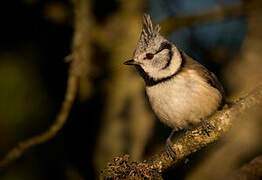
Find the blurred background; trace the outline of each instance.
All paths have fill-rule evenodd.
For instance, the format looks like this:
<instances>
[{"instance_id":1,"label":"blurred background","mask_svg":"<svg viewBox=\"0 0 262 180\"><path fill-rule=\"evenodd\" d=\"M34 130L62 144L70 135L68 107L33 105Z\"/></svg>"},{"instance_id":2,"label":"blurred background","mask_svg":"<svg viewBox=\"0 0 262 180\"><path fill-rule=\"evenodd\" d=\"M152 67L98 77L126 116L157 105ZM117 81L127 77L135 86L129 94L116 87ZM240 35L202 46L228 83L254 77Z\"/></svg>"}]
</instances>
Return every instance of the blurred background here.
<instances>
[{"instance_id":1,"label":"blurred background","mask_svg":"<svg viewBox=\"0 0 262 180\"><path fill-rule=\"evenodd\" d=\"M165 140L171 130L156 119L149 106L145 96L144 83L135 70L121 64L126 60L131 58L141 31L142 16L144 12L149 13L154 23L160 23L162 27L161 32L181 49L215 73L224 85L228 97L253 89L260 83L262 76L262 58L262 2L258 0L128 0L22 0L19 1L2 1L0 8L0 140L0 154L1 158L20 141L43 132L53 123L63 101L70 62L65 63L64 58L72 53L72 41L74 34L75 15L77 8L76 4L82 2L84 14L82 25L86 26L84 39L86 47L85 62L86 74L81 79L78 94L67 122L57 136L46 143L31 149L4 171L0 173L0 180L28 180L63 179L67 180L82 179L97 179L99 172L115 156L129 153L132 160L140 161L154 154L164 147ZM224 169L236 166L251 159L262 152L260 139L262 126L260 120L258 124L245 125L242 135L238 129L229 141L228 149L210 147L214 155L209 151L209 162L203 159L203 151L189 158L189 162L165 173L166 179L190 179L199 175L208 174L206 164L211 165L210 161L215 162L212 167L216 166L224 159L220 156L228 155L223 165ZM252 119L261 119L260 115ZM243 118L247 119L252 118L248 116ZM238 145L232 145L233 141ZM229 152L236 155L231 156Z\"/></svg>"}]
</instances>

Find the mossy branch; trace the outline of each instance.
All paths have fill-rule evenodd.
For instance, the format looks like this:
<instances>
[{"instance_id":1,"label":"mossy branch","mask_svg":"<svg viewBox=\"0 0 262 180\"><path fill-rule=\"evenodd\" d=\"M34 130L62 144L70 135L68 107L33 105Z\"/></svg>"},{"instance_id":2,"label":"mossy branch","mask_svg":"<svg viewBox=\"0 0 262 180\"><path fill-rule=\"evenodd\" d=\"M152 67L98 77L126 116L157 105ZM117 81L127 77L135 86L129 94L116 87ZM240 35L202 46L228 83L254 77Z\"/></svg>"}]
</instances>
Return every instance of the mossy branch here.
<instances>
[{"instance_id":1,"label":"mossy branch","mask_svg":"<svg viewBox=\"0 0 262 180\"><path fill-rule=\"evenodd\" d=\"M208 119L209 124L214 127L210 131L208 135L205 132L202 126L199 126L191 130L188 130L176 139L173 145L173 149L175 152L175 157L173 160L165 151L159 154L154 156L150 159L141 163L128 161L128 156L116 157L113 162L108 164L106 168L102 171L101 175L101 179L129 179L127 178L140 179L146 177L150 179L161 179L162 172L180 161L184 159L191 154L216 141L227 132L228 132L232 124L242 113L247 112L250 108L262 106L262 84L258 88L244 96L233 101L230 107L225 107L220 111L216 113Z\"/></svg>"}]
</instances>

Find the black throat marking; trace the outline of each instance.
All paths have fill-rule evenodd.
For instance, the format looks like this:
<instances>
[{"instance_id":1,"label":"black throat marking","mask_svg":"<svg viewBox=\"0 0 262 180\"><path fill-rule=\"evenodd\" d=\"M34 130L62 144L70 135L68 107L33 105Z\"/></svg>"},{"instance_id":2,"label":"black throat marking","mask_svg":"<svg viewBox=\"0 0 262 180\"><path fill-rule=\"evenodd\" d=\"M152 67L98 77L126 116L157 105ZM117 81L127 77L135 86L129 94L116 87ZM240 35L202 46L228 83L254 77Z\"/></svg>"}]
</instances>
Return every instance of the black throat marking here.
<instances>
[{"instance_id":1,"label":"black throat marking","mask_svg":"<svg viewBox=\"0 0 262 180\"><path fill-rule=\"evenodd\" d=\"M173 74L169 76L155 80L146 73L143 68L139 65L135 65L135 66L139 73L141 75L145 82L147 87L155 86L156 85L163 82L167 81L171 79L183 69L185 61L183 56L182 55L182 54L179 50L181 57L181 64L178 70ZM169 64L170 64L172 58L171 57Z\"/></svg>"}]
</instances>

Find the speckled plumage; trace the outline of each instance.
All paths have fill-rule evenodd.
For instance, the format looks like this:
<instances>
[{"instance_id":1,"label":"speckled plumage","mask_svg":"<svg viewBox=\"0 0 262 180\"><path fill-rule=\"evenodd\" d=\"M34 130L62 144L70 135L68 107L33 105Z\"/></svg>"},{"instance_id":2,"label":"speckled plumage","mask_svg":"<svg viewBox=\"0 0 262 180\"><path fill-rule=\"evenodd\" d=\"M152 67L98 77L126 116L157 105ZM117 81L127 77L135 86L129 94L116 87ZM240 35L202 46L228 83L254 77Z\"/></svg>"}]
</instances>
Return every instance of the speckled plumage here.
<instances>
[{"instance_id":1,"label":"speckled plumage","mask_svg":"<svg viewBox=\"0 0 262 180\"><path fill-rule=\"evenodd\" d=\"M176 130L188 128L200 122L212 114L222 105L224 97L224 92L222 86L213 73L208 71L205 67L192 59L170 42L160 35L159 31L160 29L158 24L155 28L150 19L149 15L145 15L143 22L142 32L133 56L133 60L126 62L127 65L135 65L141 75L144 79L146 84L146 90L151 106L155 113L162 122Z\"/></svg>"}]
</instances>

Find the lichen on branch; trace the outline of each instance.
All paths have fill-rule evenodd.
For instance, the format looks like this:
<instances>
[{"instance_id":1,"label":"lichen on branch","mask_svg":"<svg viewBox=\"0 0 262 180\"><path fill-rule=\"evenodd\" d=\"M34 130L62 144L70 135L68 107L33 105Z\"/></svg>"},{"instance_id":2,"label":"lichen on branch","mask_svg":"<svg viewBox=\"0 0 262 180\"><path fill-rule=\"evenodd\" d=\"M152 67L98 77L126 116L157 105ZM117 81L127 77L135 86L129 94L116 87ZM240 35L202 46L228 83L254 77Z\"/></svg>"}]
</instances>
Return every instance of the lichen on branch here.
<instances>
[{"instance_id":1,"label":"lichen on branch","mask_svg":"<svg viewBox=\"0 0 262 180\"><path fill-rule=\"evenodd\" d=\"M109 163L105 169L101 173L101 179L128 179L132 171L133 173L131 177L134 179L138 179L142 177L145 177L149 179L161 179L162 172L187 157L191 154L216 141L226 134L229 130L232 125L238 118L241 114L246 112L250 109L262 105L262 84L259 87L245 95L239 98L235 98L230 105L230 107L227 105L221 110L217 112L212 116L208 119L208 123L213 127L207 134L201 125L200 125L193 129L185 131L183 134L174 140L173 149L175 152L175 158L173 159L164 151L154 156L150 159L141 163L135 162L129 162L127 156L119 157L116 158L113 163ZM149 174L148 178L146 176ZM151 173L144 173L149 172Z\"/></svg>"}]
</instances>

